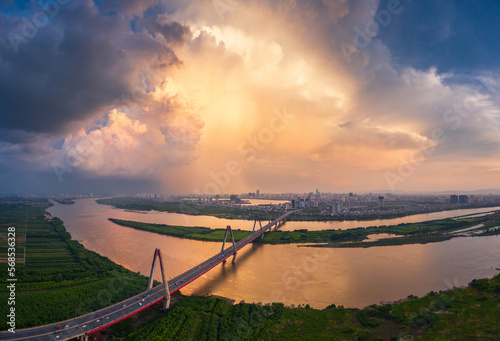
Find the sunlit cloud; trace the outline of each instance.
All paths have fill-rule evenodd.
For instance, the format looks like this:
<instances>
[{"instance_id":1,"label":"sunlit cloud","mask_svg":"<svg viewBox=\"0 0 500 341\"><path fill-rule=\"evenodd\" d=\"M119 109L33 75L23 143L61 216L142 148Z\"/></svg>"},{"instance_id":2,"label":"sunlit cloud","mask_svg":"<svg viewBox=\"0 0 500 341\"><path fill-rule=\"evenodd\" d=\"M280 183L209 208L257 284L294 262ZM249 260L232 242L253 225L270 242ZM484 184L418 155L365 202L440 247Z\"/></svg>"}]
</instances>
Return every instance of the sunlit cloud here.
<instances>
[{"instance_id":1,"label":"sunlit cloud","mask_svg":"<svg viewBox=\"0 0 500 341\"><path fill-rule=\"evenodd\" d=\"M393 58L391 49L377 35L348 62L339 44L351 42L357 30L373 19L380 4L376 0L355 4L345 1L266 1L232 2L230 8L219 8L211 1L105 2L99 6L88 0L83 5L70 7L66 18L46 31L72 33L68 19L73 16L78 24L92 19L101 30L102 41L91 40L84 64L92 73L88 79L62 76L71 73L73 59L59 69L51 61L47 66L52 74L61 74L52 88L51 96L63 98L52 108L35 95L36 103L49 113L44 127L14 119L5 120L8 131L24 130L34 134L29 141L16 141L12 133L4 135L0 153L38 164L37 170L51 170L51 164L57 160L89 177L114 176L155 179L163 191L200 192L230 165L237 165L238 171L217 188L219 192L241 192L264 188L282 192L315 188L334 191L387 189L386 172L398 173L398 167L414 163L419 165L398 189L437 189L464 185L470 189L477 187L494 187L500 143L500 114L497 74L482 72L463 74L457 71L440 72L436 67L420 69ZM47 47L52 38L75 57L78 50L57 33L51 38L42 35L29 46L35 51ZM35 106L21 106L27 118L35 117ZM25 86L27 97L39 90L31 83ZM49 54L60 64L58 50L49 50ZM65 91L65 83L72 83L73 92ZM18 58L14 64L20 70L23 58ZM17 110L13 100L9 110ZM23 81L16 79L20 89Z\"/></svg>"}]
</instances>

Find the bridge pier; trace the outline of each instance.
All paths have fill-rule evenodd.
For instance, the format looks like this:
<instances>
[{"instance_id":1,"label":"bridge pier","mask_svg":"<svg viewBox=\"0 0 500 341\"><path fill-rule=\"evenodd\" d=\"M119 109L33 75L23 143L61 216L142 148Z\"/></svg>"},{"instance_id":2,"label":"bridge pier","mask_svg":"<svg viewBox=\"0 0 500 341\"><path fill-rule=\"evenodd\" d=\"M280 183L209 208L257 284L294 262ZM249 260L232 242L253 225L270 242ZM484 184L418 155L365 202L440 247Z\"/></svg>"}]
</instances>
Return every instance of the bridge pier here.
<instances>
[{"instance_id":1,"label":"bridge pier","mask_svg":"<svg viewBox=\"0 0 500 341\"><path fill-rule=\"evenodd\" d=\"M164 289L165 297L165 298L163 306L163 310L164 310L168 309L170 305L171 299L168 286L168 282L165 280L165 276L162 258L161 253L159 248L156 248L155 251L154 255L153 260L148 287L150 290L153 286L153 282L154 280L153 276L156 263L156 258L158 257L160 264L162 279Z\"/></svg>"},{"instance_id":2,"label":"bridge pier","mask_svg":"<svg viewBox=\"0 0 500 341\"><path fill-rule=\"evenodd\" d=\"M79 335L78 340L81 341L88 341L89 339L88 335L85 334L80 336Z\"/></svg>"},{"instance_id":3,"label":"bridge pier","mask_svg":"<svg viewBox=\"0 0 500 341\"><path fill-rule=\"evenodd\" d=\"M228 232L229 230L232 239L233 247L234 252L233 255L232 263L235 263L235 259L237 254L237 251L233 234L232 230L230 225L227 225L224 238L223 243L221 250L221 252L223 252L227 237ZM222 261L225 263L226 261L227 260Z\"/></svg>"}]
</instances>

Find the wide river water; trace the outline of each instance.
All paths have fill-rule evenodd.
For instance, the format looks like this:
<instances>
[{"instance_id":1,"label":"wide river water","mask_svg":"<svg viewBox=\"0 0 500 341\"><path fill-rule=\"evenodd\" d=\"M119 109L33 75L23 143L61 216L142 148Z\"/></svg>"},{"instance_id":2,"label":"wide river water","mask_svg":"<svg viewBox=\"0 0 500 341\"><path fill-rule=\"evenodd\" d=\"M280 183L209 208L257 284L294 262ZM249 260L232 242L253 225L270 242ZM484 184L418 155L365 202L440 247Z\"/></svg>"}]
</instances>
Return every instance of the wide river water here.
<instances>
[{"instance_id":1,"label":"wide river water","mask_svg":"<svg viewBox=\"0 0 500 341\"><path fill-rule=\"evenodd\" d=\"M411 294L421 296L431 291L437 291L468 284L474 278L491 277L498 273L500 248L500 236L457 238L444 242L421 245L408 245L385 247L342 249L333 249L298 247L294 245L248 245L238 253L235 265L230 262L218 266L181 290L185 294L211 294L227 297L238 301L267 303L280 301L288 305L308 304L315 308L323 308L331 304L360 308L371 304L401 299ZM253 222L158 212L131 212L96 203L94 199L78 199L74 205L63 205L56 203L47 211L54 216L60 218L73 238L92 250L131 270L148 275L154 250L160 248L167 267L167 276L170 278L185 271L220 251L221 243L195 241L160 235L116 225L107 219L111 217L128 220L191 226L224 227L229 223L233 228L252 229ZM282 227L288 229L344 229L353 227L398 224L404 222L413 222L490 211L496 208L485 208L440 212L387 220L377 220L361 222L288 222Z\"/></svg>"}]
</instances>

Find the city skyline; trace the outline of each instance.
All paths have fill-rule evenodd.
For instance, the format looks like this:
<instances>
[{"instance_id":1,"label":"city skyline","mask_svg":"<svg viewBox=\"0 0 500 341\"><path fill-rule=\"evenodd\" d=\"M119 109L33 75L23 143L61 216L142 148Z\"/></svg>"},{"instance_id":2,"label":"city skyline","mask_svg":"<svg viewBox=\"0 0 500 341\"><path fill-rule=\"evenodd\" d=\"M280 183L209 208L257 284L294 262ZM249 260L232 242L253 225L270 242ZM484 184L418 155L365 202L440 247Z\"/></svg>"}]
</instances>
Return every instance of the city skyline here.
<instances>
[{"instance_id":1,"label":"city skyline","mask_svg":"<svg viewBox=\"0 0 500 341\"><path fill-rule=\"evenodd\" d=\"M34 5L26 1L8 1L0 6L0 17L4 23L0 29L0 100L3 105L0 116L0 193L138 193L142 192L205 195L252 192L259 188L264 192L309 192L317 188L325 192L463 192L500 188L500 121L498 41L492 38L500 26L494 14L500 5L492 1L477 3L395 0L352 3L343 1L313 2L277 1L123 1L116 3L86 0Z\"/></svg>"}]
</instances>

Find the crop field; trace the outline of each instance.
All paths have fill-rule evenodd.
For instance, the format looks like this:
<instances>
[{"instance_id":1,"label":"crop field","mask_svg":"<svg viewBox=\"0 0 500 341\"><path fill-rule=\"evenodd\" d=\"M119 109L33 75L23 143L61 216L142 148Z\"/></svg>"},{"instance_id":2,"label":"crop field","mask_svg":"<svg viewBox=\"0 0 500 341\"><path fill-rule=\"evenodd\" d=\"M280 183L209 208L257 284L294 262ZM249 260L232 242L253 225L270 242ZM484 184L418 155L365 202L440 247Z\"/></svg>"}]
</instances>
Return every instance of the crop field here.
<instances>
[{"instance_id":1,"label":"crop field","mask_svg":"<svg viewBox=\"0 0 500 341\"><path fill-rule=\"evenodd\" d=\"M7 251L7 227L15 227L16 251L16 265L15 269L16 287L16 328L30 327L59 321L93 311L124 299L145 290L147 286L147 279L125 269L106 258L85 249L79 242L73 241L60 220L52 217L44 211L51 204L45 200L19 200L12 198L0 200L0 278L4 284L8 276ZM6 285L1 285L0 290L0 322L5 320L9 307L7 303L8 293Z\"/></svg>"}]
</instances>

